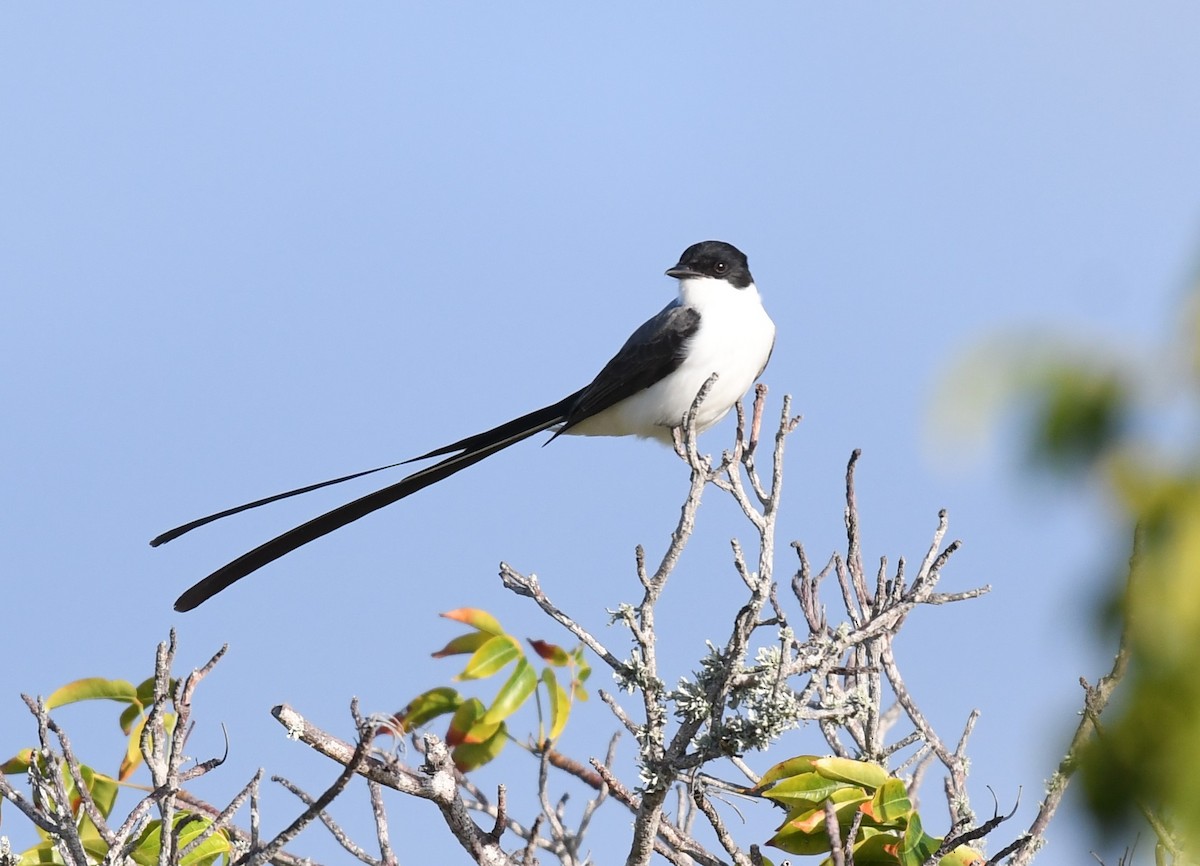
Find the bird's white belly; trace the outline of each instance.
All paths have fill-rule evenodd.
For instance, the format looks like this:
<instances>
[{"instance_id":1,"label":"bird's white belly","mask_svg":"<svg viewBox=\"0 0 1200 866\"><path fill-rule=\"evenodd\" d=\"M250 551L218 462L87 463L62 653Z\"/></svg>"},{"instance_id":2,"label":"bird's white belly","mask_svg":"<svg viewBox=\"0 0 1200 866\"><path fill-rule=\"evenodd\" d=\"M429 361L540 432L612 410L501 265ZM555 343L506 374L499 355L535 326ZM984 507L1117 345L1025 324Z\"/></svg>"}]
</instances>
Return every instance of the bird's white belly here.
<instances>
[{"instance_id":1,"label":"bird's white belly","mask_svg":"<svg viewBox=\"0 0 1200 866\"><path fill-rule=\"evenodd\" d=\"M679 426L705 381L715 372L719 375L698 412L697 429L702 431L720 421L751 387L769 358L774 339L774 325L756 298L735 296L722 303L714 303L710 297L704 308L700 327L688 345L686 359L674 372L652 386L585 420L564 432L579 435L634 435L671 443L671 428Z\"/></svg>"}]
</instances>

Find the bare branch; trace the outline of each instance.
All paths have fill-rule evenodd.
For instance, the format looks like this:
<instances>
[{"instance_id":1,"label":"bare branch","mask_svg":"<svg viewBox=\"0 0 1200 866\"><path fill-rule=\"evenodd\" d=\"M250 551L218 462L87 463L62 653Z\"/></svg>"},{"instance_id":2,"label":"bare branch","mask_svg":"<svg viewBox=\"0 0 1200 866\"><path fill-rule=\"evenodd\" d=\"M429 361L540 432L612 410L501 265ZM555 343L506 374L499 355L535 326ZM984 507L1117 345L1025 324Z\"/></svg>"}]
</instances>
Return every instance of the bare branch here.
<instances>
[{"instance_id":1,"label":"bare branch","mask_svg":"<svg viewBox=\"0 0 1200 866\"><path fill-rule=\"evenodd\" d=\"M717 837L719 842L733 860L735 866L752 866L749 856L743 852L725 826L718 812L706 796L705 785L701 782L693 786L693 801L708 821Z\"/></svg>"}]
</instances>

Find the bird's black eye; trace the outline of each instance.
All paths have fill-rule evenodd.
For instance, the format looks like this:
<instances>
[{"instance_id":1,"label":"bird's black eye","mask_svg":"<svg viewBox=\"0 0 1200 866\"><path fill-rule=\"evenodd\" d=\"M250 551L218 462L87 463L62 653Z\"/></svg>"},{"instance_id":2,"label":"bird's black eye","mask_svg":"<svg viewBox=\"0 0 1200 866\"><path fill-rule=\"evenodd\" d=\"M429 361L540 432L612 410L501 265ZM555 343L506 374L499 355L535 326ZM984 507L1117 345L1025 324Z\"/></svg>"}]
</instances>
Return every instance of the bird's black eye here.
<instances>
[{"instance_id":1,"label":"bird's black eye","mask_svg":"<svg viewBox=\"0 0 1200 866\"><path fill-rule=\"evenodd\" d=\"M715 272L719 274L724 273L728 267L727 263L723 262L717 262L714 266Z\"/></svg>"}]
</instances>

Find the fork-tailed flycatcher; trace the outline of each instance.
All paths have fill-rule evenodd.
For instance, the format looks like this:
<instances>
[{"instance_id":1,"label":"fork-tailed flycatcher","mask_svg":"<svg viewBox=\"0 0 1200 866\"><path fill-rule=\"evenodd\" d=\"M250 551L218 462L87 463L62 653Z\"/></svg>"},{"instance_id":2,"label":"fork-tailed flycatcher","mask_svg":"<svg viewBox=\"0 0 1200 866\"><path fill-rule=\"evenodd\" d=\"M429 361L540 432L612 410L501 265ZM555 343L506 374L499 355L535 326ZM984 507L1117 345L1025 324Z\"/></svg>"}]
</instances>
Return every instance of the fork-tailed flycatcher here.
<instances>
[{"instance_id":1,"label":"fork-tailed flycatcher","mask_svg":"<svg viewBox=\"0 0 1200 866\"><path fill-rule=\"evenodd\" d=\"M557 402L492 429L438 448L404 463L444 455L448 457L397 482L315 518L251 550L199 581L180 596L174 610L189 611L241 578L309 542L449 476L540 431L556 428L551 440L562 434L601 436L633 435L672 443L672 428L679 427L704 383L715 373L719 375L697 413L696 430L705 430L725 416L765 369L773 348L775 327L762 305L744 253L726 242L707 241L691 245L665 274L679 280L679 297L637 329L589 385ZM156 537L150 544L156 547L206 523L258 506L400 465L395 463L282 493L195 520Z\"/></svg>"}]
</instances>

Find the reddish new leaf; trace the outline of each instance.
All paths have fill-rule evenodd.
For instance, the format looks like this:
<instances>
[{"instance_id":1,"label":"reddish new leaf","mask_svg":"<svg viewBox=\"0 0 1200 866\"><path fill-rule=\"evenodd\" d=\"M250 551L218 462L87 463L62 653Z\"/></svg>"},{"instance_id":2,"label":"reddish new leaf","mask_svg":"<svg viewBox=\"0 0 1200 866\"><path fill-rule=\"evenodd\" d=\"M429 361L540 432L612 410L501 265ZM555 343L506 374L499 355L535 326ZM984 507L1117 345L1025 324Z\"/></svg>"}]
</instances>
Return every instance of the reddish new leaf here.
<instances>
[{"instance_id":1,"label":"reddish new leaf","mask_svg":"<svg viewBox=\"0 0 1200 866\"><path fill-rule=\"evenodd\" d=\"M550 664L559 667L563 667L569 664L572 656L559 646L542 640L534 639L529 639L530 644L538 656Z\"/></svg>"}]
</instances>

